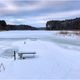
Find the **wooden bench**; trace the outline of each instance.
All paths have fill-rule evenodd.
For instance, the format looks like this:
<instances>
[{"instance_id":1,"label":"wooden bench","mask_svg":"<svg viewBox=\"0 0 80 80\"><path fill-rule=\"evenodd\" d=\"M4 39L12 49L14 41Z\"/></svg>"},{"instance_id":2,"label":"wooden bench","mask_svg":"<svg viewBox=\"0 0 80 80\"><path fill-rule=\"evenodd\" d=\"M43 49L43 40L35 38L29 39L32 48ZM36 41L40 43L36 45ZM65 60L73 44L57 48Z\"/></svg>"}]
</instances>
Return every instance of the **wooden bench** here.
<instances>
[{"instance_id":1,"label":"wooden bench","mask_svg":"<svg viewBox=\"0 0 80 80\"><path fill-rule=\"evenodd\" d=\"M33 57L35 53L36 55L36 52L19 52L18 55L20 59L23 59L23 54L33 54Z\"/></svg>"}]
</instances>

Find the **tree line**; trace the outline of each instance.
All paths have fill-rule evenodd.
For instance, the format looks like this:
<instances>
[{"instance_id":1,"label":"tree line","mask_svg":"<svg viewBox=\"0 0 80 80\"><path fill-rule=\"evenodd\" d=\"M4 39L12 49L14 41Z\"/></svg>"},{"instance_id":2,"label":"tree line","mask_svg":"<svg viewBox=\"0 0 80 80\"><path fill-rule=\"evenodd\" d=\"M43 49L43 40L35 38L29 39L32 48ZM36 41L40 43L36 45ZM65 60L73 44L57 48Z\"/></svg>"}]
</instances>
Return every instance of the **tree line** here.
<instances>
[{"instance_id":1,"label":"tree line","mask_svg":"<svg viewBox=\"0 0 80 80\"><path fill-rule=\"evenodd\" d=\"M37 28L35 27L33 27L29 25L15 25L7 24L5 20L0 20L0 30L37 30Z\"/></svg>"},{"instance_id":2,"label":"tree line","mask_svg":"<svg viewBox=\"0 0 80 80\"><path fill-rule=\"evenodd\" d=\"M46 30L80 30L80 18L74 18L76 19L63 20L62 21L56 20L52 20L47 22L46 25Z\"/></svg>"}]
</instances>

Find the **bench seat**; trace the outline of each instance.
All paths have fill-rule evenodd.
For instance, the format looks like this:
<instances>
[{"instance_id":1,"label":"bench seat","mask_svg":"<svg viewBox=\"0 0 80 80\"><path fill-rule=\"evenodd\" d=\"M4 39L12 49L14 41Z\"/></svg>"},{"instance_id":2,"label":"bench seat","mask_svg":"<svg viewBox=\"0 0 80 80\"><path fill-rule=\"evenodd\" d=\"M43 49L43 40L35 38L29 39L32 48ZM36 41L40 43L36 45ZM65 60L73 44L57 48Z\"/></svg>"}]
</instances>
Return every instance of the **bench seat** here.
<instances>
[{"instance_id":1,"label":"bench seat","mask_svg":"<svg viewBox=\"0 0 80 80\"><path fill-rule=\"evenodd\" d=\"M33 55L37 53L35 52L19 52L18 55L20 59L23 59L23 54L33 54Z\"/></svg>"}]
</instances>

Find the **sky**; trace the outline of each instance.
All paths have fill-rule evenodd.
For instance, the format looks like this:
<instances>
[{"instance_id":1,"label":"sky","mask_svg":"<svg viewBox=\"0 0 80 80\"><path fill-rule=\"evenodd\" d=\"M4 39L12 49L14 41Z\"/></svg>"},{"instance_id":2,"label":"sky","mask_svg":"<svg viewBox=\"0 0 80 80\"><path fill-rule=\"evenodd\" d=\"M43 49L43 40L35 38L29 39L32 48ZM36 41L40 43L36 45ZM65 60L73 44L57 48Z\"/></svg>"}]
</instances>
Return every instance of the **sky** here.
<instances>
[{"instance_id":1,"label":"sky","mask_svg":"<svg viewBox=\"0 0 80 80\"><path fill-rule=\"evenodd\" d=\"M50 20L61 20L70 19L78 17L80 17L80 0L0 0L0 20L4 20L8 23L6 24L23 24L30 25L36 27L44 27L46 26L46 22Z\"/></svg>"}]
</instances>

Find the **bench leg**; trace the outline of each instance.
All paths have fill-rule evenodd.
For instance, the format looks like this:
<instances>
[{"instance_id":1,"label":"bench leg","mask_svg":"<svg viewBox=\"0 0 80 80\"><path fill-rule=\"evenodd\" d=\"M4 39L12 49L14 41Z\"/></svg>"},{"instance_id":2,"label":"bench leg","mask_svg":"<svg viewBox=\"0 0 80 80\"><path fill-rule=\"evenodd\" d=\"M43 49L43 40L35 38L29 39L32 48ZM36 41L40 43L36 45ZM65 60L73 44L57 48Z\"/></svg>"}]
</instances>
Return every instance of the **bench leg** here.
<instances>
[{"instance_id":1,"label":"bench leg","mask_svg":"<svg viewBox=\"0 0 80 80\"><path fill-rule=\"evenodd\" d=\"M19 54L19 58L22 59L23 59L22 54Z\"/></svg>"},{"instance_id":2,"label":"bench leg","mask_svg":"<svg viewBox=\"0 0 80 80\"><path fill-rule=\"evenodd\" d=\"M16 52L14 50L14 60L16 60Z\"/></svg>"}]
</instances>

